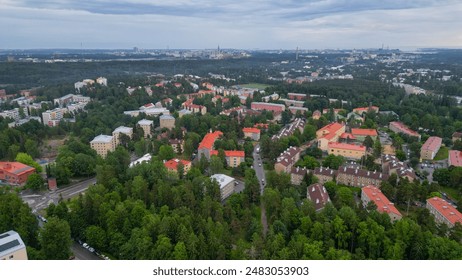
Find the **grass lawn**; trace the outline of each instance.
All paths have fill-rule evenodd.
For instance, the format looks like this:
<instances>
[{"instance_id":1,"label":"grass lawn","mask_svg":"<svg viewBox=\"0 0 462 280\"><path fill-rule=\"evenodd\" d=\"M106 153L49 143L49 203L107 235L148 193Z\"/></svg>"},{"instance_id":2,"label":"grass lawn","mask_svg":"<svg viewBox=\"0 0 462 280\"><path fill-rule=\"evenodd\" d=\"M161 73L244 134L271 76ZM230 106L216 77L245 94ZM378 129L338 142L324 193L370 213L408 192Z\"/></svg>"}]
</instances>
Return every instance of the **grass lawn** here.
<instances>
[{"instance_id":1,"label":"grass lawn","mask_svg":"<svg viewBox=\"0 0 462 280\"><path fill-rule=\"evenodd\" d=\"M449 197L450 198L455 201L460 201L460 197L461 198L459 193L456 189L448 187L440 187L440 191L445 192Z\"/></svg>"},{"instance_id":2,"label":"grass lawn","mask_svg":"<svg viewBox=\"0 0 462 280\"><path fill-rule=\"evenodd\" d=\"M249 88L257 88L263 90L267 87L271 86L270 85L258 83L248 83L250 84L245 84L239 85L240 87Z\"/></svg>"},{"instance_id":3,"label":"grass lawn","mask_svg":"<svg viewBox=\"0 0 462 280\"><path fill-rule=\"evenodd\" d=\"M436 155L434 159L435 161L447 159L448 157L449 149L446 147L444 147L442 146Z\"/></svg>"}]
</instances>

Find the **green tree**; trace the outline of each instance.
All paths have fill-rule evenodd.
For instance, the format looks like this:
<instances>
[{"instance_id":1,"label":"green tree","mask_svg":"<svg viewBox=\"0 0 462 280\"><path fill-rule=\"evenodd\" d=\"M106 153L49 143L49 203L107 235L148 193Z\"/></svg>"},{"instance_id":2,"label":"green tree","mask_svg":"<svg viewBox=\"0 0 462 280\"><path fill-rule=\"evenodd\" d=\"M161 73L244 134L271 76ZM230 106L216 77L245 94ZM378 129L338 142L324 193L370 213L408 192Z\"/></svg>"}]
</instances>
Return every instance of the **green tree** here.
<instances>
[{"instance_id":1,"label":"green tree","mask_svg":"<svg viewBox=\"0 0 462 280\"><path fill-rule=\"evenodd\" d=\"M25 142L24 146L26 153L30 155L33 158L38 158L40 155L39 148L38 150L37 142L30 139L27 139Z\"/></svg>"},{"instance_id":2,"label":"green tree","mask_svg":"<svg viewBox=\"0 0 462 280\"><path fill-rule=\"evenodd\" d=\"M26 188L38 191L44 188L45 181L42 177L42 176L36 173L29 175L29 177L27 179L25 187Z\"/></svg>"},{"instance_id":3,"label":"green tree","mask_svg":"<svg viewBox=\"0 0 462 280\"><path fill-rule=\"evenodd\" d=\"M39 234L39 241L41 246L41 250L43 255L45 259L52 260L64 260L68 259L71 253L70 248L72 241L70 233L71 233L69 225L66 221L53 217L52 216L40 231Z\"/></svg>"},{"instance_id":4,"label":"green tree","mask_svg":"<svg viewBox=\"0 0 462 280\"><path fill-rule=\"evenodd\" d=\"M35 168L38 173L42 172L42 168L38 163L33 160L31 156L25 153L18 153L16 156L15 161L20 162L27 165Z\"/></svg>"},{"instance_id":5,"label":"green tree","mask_svg":"<svg viewBox=\"0 0 462 280\"><path fill-rule=\"evenodd\" d=\"M172 147L168 145L162 145L159 150L159 159L162 160L169 160L175 157L175 154Z\"/></svg>"},{"instance_id":6,"label":"green tree","mask_svg":"<svg viewBox=\"0 0 462 280\"><path fill-rule=\"evenodd\" d=\"M374 144L374 142L371 136L368 135L363 142L363 145L367 147L368 148L372 148L372 147Z\"/></svg>"},{"instance_id":7,"label":"green tree","mask_svg":"<svg viewBox=\"0 0 462 280\"><path fill-rule=\"evenodd\" d=\"M212 156L210 160L210 167L209 165L210 175L211 175L219 173L223 173L222 172L224 168L223 164L222 159L221 159L217 156Z\"/></svg>"},{"instance_id":8,"label":"green tree","mask_svg":"<svg viewBox=\"0 0 462 280\"><path fill-rule=\"evenodd\" d=\"M338 169L341 165L345 163L345 158L342 156L338 156L331 154L332 155L328 155L323 161L322 164L324 167L328 167L332 169Z\"/></svg>"}]
</instances>

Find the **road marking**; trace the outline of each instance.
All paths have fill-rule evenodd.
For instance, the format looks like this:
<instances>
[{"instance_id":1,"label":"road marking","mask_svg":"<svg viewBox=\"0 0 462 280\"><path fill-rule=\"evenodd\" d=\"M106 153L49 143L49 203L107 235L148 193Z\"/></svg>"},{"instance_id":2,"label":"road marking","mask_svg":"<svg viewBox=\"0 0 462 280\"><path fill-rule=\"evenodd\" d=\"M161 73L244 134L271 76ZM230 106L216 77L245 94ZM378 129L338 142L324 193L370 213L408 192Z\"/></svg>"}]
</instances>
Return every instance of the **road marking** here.
<instances>
[{"instance_id":1,"label":"road marking","mask_svg":"<svg viewBox=\"0 0 462 280\"><path fill-rule=\"evenodd\" d=\"M84 190L80 190L69 194L67 195L70 196L71 196L78 193L86 191Z\"/></svg>"}]
</instances>

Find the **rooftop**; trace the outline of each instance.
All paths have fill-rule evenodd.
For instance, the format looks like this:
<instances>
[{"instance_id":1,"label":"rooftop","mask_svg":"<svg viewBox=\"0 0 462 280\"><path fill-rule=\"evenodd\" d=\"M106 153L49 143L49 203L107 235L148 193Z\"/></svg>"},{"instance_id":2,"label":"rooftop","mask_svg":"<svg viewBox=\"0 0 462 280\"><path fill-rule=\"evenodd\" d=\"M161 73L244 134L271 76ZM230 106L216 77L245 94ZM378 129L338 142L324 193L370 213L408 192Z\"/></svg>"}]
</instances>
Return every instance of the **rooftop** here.
<instances>
[{"instance_id":1,"label":"rooftop","mask_svg":"<svg viewBox=\"0 0 462 280\"><path fill-rule=\"evenodd\" d=\"M370 185L363 188L362 187L362 191L377 207L377 211L381 213L393 213L399 216L403 216L401 214L397 209L381 191L381 190L374 186Z\"/></svg>"},{"instance_id":2,"label":"rooftop","mask_svg":"<svg viewBox=\"0 0 462 280\"><path fill-rule=\"evenodd\" d=\"M429 137L426 142L422 145L421 149L424 150L435 151L439 149L442 143L442 138L434 136L430 137Z\"/></svg>"},{"instance_id":3,"label":"rooftop","mask_svg":"<svg viewBox=\"0 0 462 280\"><path fill-rule=\"evenodd\" d=\"M285 166L289 166L291 164L296 163L294 162L295 156L296 154L300 153L301 150L297 147L289 147L287 150L282 153L281 154L277 159L276 162Z\"/></svg>"},{"instance_id":4,"label":"rooftop","mask_svg":"<svg viewBox=\"0 0 462 280\"><path fill-rule=\"evenodd\" d=\"M450 150L449 152L448 163L449 161L449 166L462 167L462 152L457 150Z\"/></svg>"},{"instance_id":5,"label":"rooftop","mask_svg":"<svg viewBox=\"0 0 462 280\"><path fill-rule=\"evenodd\" d=\"M19 175L32 171L35 171L35 168L32 167L19 162L0 162L0 169L14 174Z\"/></svg>"},{"instance_id":6,"label":"rooftop","mask_svg":"<svg viewBox=\"0 0 462 280\"><path fill-rule=\"evenodd\" d=\"M4 233L0 233L0 259L2 256L6 256L21 249L25 249L26 246L17 232L11 230L9 231Z\"/></svg>"},{"instance_id":7,"label":"rooftop","mask_svg":"<svg viewBox=\"0 0 462 280\"><path fill-rule=\"evenodd\" d=\"M427 199L427 204L429 204L434 208L442 215L452 224L454 224L458 222L462 224L462 214L457 210L449 203L445 200L441 198L437 197L435 197Z\"/></svg>"},{"instance_id":8,"label":"rooftop","mask_svg":"<svg viewBox=\"0 0 462 280\"><path fill-rule=\"evenodd\" d=\"M220 185L220 189L222 189L227 185L235 180L233 177L228 176L224 174L215 174L210 177L211 179L215 179L219 184Z\"/></svg>"},{"instance_id":9,"label":"rooftop","mask_svg":"<svg viewBox=\"0 0 462 280\"><path fill-rule=\"evenodd\" d=\"M376 130L374 129L367 129L353 128L352 130L351 128L351 133L354 135L374 136L376 136L378 135Z\"/></svg>"},{"instance_id":10,"label":"rooftop","mask_svg":"<svg viewBox=\"0 0 462 280\"><path fill-rule=\"evenodd\" d=\"M325 187L318 183L316 183L309 186L308 185L307 192L307 198L308 198L312 201L314 206L316 210L320 210L324 207L326 203L330 201L330 199Z\"/></svg>"},{"instance_id":11,"label":"rooftop","mask_svg":"<svg viewBox=\"0 0 462 280\"><path fill-rule=\"evenodd\" d=\"M169 115L161 115L159 118L159 119L164 120L174 120L175 118L173 116Z\"/></svg>"},{"instance_id":12,"label":"rooftop","mask_svg":"<svg viewBox=\"0 0 462 280\"><path fill-rule=\"evenodd\" d=\"M205 148L209 150L211 150L213 147L214 142L220 137L224 134L220 131L214 131L216 132L207 133L199 145L198 149Z\"/></svg>"},{"instance_id":13,"label":"rooftop","mask_svg":"<svg viewBox=\"0 0 462 280\"><path fill-rule=\"evenodd\" d=\"M144 162L149 162L151 160L152 156L148 153L149 154L146 154L142 157L134 161L129 164L129 167L132 167L136 165L140 164Z\"/></svg>"},{"instance_id":14,"label":"rooftop","mask_svg":"<svg viewBox=\"0 0 462 280\"><path fill-rule=\"evenodd\" d=\"M244 133L254 133L258 134L260 133L260 129L256 128L253 128L247 127L242 129Z\"/></svg>"},{"instance_id":15,"label":"rooftop","mask_svg":"<svg viewBox=\"0 0 462 280\"><path fill-rule=\"evenodd\" d=\"M407 126L400 122L390 122L390 125L395 127L397 128L404 133L412 136L419 137L420 137L420 134L415 131L411 129Z\"/></svg>"},{"instance_id":16,"label":"rooftop","mask_svg":"<svg viewBox=\"0 0 462 280\"><path fill-rule=\"evenodd\" d=\"M137 122L139 123L137 124L142 125L152 125L153 123L153 121L151 120L143 119Z\"/></svg>"},{"instance_id":17,"label":"rooftop","mask_svg":"<svg viewBox=\"0 0 462 280\"><path fill-rule=\"evenodd\" d=\"M113 134L119 133L130 134L134 131L133 130L131 127L120 126L116 128L113 132Z\"/></svg>"},{"instance_id":18,"label":"rooftop","mask_svg":"<svg viewBox=\"0 0 462 280\"><path fill-rule=\"evenodd\" d=\"M95 137L90 143L111 143L113 140L113 136L105 135L99 135Z\"/></svg>"},{"instance_id":19,"label":"rooftop","mask_svg":"<svg viewBox=\"0 0 462 280\"><path fill-rule=\"evenodd\" d=\"M165 167L170 170L176 170L178 169L178 165L180 162L184 165L183 166L190 164L191 162L186 160L174 158L164 163Z\"/></svg>"},{"instance_id":20,"label":"rooftop","mask_svg":"<svg viewBox=\"0 0 462 280\"><path fill-rule=\"evenodd\" d=\"M343 174L352 175L356 177L362 177L369 178L377 180L384 180L388 179L389 175L380 172L374 171L370 171L362 169L349 167L345 166L343 166L338 169L338 175Z\"/></svg>"},{"instance_id":21,"label":"rooftop","mask_svg":"<svg viewBox=\"0 0 462 280\"><path fill-rule=\"evenodd\" d=\"M338 149L351 150L364 152L366 151L366 147L362 145L349 144L345 143L331 142L328 143L328 148L331 149Z\"/></svg>"}]
</instances>

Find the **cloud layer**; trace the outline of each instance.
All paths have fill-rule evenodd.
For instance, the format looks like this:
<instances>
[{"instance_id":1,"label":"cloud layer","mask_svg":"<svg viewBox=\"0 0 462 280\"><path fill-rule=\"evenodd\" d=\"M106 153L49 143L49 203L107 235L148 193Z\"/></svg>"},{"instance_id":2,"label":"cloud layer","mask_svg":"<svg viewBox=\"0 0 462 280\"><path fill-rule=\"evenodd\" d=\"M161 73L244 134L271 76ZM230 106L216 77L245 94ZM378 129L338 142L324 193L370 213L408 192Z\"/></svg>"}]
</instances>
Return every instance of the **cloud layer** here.
<instances>
[{"instance_id":1,"label":"cloud layer","mask_svg":"<svg viewBox=\"0 0 462 280\"><path fill-rule=\"evenodd\" d=\"M86 48L128 48L136 46L144 48L213 48L217 45L227 48L293 49L297 46L304 49L325 48L356 48L379 47L383 43L392 47L462 47L461 22L459 16L462 11L462 2L455 0L389 0L385 1L365 0L287 0L273 1L259 0L237 1L187 0L171 1L149 0L84 0L80 1L62 0L0 0L0 26L5 27L0 29L0 48L80 48L81 44Z\"/></svg>"}]
</instances>

